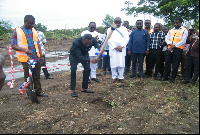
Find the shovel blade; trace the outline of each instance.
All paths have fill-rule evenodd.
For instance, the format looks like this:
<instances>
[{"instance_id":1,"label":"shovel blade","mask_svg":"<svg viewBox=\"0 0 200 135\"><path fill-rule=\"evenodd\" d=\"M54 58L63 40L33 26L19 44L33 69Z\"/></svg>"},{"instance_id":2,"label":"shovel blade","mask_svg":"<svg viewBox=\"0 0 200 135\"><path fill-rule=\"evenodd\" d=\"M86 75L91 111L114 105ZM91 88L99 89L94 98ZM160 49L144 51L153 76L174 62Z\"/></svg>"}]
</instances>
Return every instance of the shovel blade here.
<instances>
[{"instance_id":1,"label":"shovel blade","mask_svg":"<svg viewBox=\"0 0 200 135\"><path fill-rule=\"evenodd\" d=\"M29 90L28 88L27 93L30 98L32 102L32 103L36 103L39 104L40 103L38 99L35 91L30 89Z\"/></svg>"}]
</instances>

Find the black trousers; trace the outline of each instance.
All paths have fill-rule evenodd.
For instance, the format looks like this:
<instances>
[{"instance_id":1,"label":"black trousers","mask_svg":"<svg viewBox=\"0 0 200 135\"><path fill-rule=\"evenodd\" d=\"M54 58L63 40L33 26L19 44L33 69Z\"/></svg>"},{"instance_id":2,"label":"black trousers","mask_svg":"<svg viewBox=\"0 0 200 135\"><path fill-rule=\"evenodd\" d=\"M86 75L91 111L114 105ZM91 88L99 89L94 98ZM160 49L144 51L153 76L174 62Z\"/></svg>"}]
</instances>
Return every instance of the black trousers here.
<instances>
[{"instance_id":1,"label":"black trousers","mask_svg":"<svg viewBox=\"0 0 200 135\"><path fill-rule=\"evenodd\" d=\"M166 51L165 60L165 65L164 78L168 78L169 74L170 76L171 67L172 65L172 70L171 79L175 79L178 71L178 68L180 64L182 54L183 50L178 48L176 48L172 51L174 52L169 52L168 50Z\"/></svg>"},{"instance_id":2,"label":"black trousers","mask_svg":"<svg viewBox=\"0 0 200 135\"><path fill-rule=\"evenodd\" d=\"M35 68L33 68L33 71L32 76L34 88L37 94L38 93L42 92L42 89L40 79L41 64L41 63L40 59L35 66ZM29 77L29 64L26 62L22 62L22 64L24 71L24 82L27 82L27 78ZM27 89L31 88L30 87L30 85L28 85Z\"/></svg>"},{"instance_id":3,"label":"black trousers","mask_svg":"<svg viewBox=\"0 0 200 135\"><path fill-rule=\"evenodd\" d=\"M48 72L47 68L42 68L44 69L42 69L45 76L45 77L49 77L50 75ZM45 55L41 56L44 58L44 61L41 66L45 66L46 67L46 64Z\"/></svg>"},{"instance_id":4,"label":"black trousers","mask_svg":"<svg viewBox=\"0 0 200 135\"><path fill-rule=\"evenodd\" d=\"M125 72L128 73L130 69L131 65L132 57L131 55L127 55L129 54L127 53L126 54L125 59ZM129 51L127 50L129 49L126 49L126 53L127 52Z\"/></svg>"},{"instance_id":5,"label":"black trousers","mask_svg":"<svg viewBox=\"0 0 200 135\"><path fill-rule=\"evenodd\" d=\"M150 63L151 63L149 54L146 55L145 53L145 58L146 68L145 75L149 76L150 74L147 73L150 71L148 71L150 68Z\"/></svg>"},{"instance_id":6,"label":"black trousers","mask_svg":"<svg viewBox=\"0 0 200 135\"><path fill-rule=\"evenodd\" d=\"M154 67L154 65L156 65L155 68L154 76L157 76L160 71L160 66L161 60L162 50L160 49L155 50L157 49L155 49L153 49L149 51L149 56L148 54L149 59L151 62L149 64L149 69L147 69L147 74L150 75L152 74Z\"/></svg>"},{"instance_id":7,"label":"black trousers","mask_svg":"<svg viewBox=\"0 0 200 135\"><path fill-rule=\"evenodd\" d=\"M185 69L185 80L188 81L192 78L191 77L192 68L194 68L194 74L192 80L192 81L194 84L197 80L199 76L199 58L198 57L186 56L186 60L185 67L186 71Z\"/></svg>"},{"instance_id":8,"label":"black trousers","mask_svg":"<svg viewBox=\"0 0 200 135\"><path fill-rule=\"evenodd\" d=\"M164 69L166 67L164 66L165 62L165 55L166 51L162 51L161 53L160 66L160 73L163 78ZM170 72L171 72L171 71L170 70Z\"/></svg>"},{"instance_id":9,"label":"black trousers","mask_svg":"<svg viewBox=\"0 0 200 135\"><path fill-rule=\"evenodd\" d=\"M90 69L91 71L90 66L90 62L83 62L78 60L76 56L70 55L69 56L70 63L71 69L71 80L70 84L71 90L75 90L76 86L76 72L78 63L81 63L84 69L83 74L82 88L85 89L89 88L88 87L88 82L90 74ZM89 54L87 57L89 58Z\"/></svg>"}]
</instances>

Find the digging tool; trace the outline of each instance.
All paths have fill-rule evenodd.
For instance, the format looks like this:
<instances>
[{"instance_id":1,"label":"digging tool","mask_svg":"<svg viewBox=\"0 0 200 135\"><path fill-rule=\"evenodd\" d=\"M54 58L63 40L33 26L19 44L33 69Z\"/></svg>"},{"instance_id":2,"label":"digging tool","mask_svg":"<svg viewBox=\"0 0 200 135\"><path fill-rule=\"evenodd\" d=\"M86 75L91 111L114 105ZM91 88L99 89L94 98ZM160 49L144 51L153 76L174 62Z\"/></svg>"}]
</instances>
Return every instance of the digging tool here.
<instances>
[{"instance_id":1,"label":"digging tool","mask_svg":"<svg viewBox=\"0 0 200 135\"><path fill-rule=\"evenodd\" d=\"M113 23L112 25L109 23L105 21L103 22L111 27L111 31L108 33L106 38L103 44L100 49L100 51L96 58L96 59L100 59L99 58L104 51L104 49L107 43L113 32L116 28L117 27L116 24ZM118 30L118 32L119 32L119 31Z\"/></svg>"},{"instance_id":2,"label":"digging tool","mask_svg":"<svg viewBox=\"0 0 200 135\"><path fill-rule=\"evenodd\" d=\"M28 62L29 66L29 76L30 88L26 90L27 94L31 100L33 104L34 103L40 104L38 103L40 103L37 97L35 90L33 90L32 74L32 69L35 68L31 65L33 62L33 60L30 60L30 57Z\"/></svg>"}]
</instances>

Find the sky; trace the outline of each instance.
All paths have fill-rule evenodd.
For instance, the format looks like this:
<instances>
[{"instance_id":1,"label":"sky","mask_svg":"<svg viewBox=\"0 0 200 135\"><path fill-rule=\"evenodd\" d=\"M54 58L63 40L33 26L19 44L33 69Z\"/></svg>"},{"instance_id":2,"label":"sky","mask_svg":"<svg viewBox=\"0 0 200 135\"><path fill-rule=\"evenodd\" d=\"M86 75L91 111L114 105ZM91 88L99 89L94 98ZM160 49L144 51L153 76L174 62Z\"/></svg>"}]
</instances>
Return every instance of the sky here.
<instances>
[{"instance_id":1,"label":"sky","mask_svg":"<svg viewBox=\"0 0 200 135\"><path fill-rule=\"evenodd\" d=\"M0 0L0 21L8 21L12 24L12 28L21 27L24 23L24 16L29 14L35 17L36 24L40 23L46 26L47 30L62 29L69 29L84 28L88 26L89 22L95 21L97 26L102 26L102 21L106 16L108 14L114 17L121 17L122 21L128 20L130 25L135 25L136 20L140 19L144 20L145 19L151 19L152 25L158 22L163 24L163 21L156 18L152 16L146 15L145 16L141 14L137 17L130 16L126 16L124 12L119 10L126 7L125 2L127 0L69 0L14 0ZM136 7L139 0L132 0L132 1Z\"/></svg>"}]
</instances>

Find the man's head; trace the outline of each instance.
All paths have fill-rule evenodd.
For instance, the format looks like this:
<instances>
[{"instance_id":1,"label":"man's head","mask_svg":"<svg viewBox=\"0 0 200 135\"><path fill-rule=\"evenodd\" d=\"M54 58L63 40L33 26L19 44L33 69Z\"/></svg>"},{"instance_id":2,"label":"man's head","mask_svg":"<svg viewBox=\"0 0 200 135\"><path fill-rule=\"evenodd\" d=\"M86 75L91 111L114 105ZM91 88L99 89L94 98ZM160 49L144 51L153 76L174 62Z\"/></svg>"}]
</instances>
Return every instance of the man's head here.
<instances>
[{"instance_id":1,"label":"man's head","mask_svg":"<svg viewBox=\"0 0 200 135\"><path fill-rule=\"evenodd\" d=\"M29 29L33 28L33 26L35 23L35 18L31 15L26 15L24 18L24 28Z\"/></svg>"},{"instance_id":2,"label":"man's head","mask_svg":"<svg viewBox=\"0 0 200 135\"><path fill-rule=\"evenodd\" d=\"M118 29L121 25L122 21L120 17L116 17L114 20L115 25L116 23L116 25Z\"/></svg>"},{"instance_id":3,"label":"man's head","mask_svg":"<svg viewBox=\"0 0 200 135\"><path fill-rule=\"evenodd\" d=\"M165 26L163 30L163 31L165 34L166 36L169 30L169 27Z\"/></svg>"},{"instance_id":4,"label":"man's head","mask_svg":"<svg viewBox=\"0 0 200 135\"><path fill-rule=\"evenodd\" d=\"M157 22L154 26L154 32L158 32L160 29L160 24L158 23Z\"/></svg>"},{"instance_id":5,"label":"man's head","mask_svg":"<svg viewBox=\"0 0 200 135\"><path fill-rule=\"evenodd\" d=\"M93 38L91 34L84 34L82 37L82 41L83 45L87 47L91 45L92 43Z\"/></svg>"},{"instance_id":6,"label":"man's head","mask_svg":"<svg viewBox=\"0 0 200 135\"><path fill-rule=\"evenodd\" d=\"M124 21L123 26L127 28L128 30L129 26L129 22L128 21Z\"/></svg>"},{"instance_id":7,"label":"man's head","mask_svg":"<svg viewBox=\"0 0 200 135\"><path fill-rule=\"evenodd\" d=\"M145 20L144 24L146 29L150 29L151 25L151 21L149 20Z\"/></svg>"},{"instance_id":8,"label":"man's head","mask_svg":"<svg viewBox=\"0 0 200 135\"><path fill-rule=\"evenodd\" d=\"M183 20L180 18L176 18L174 21L174 27L177 29L179 29L182 25Z\"/></svg>"},{"instance_id":9,"label":"man's head","mask_svg":"<svg viewBox=\"0 0 200 135\"><path fill-rule=\"evenodd\" d=\"M136 24L137 29L141 30L143 26L143 21L142 20L138 20L137 19Z\"/></svg>"},{"instance_id":10,"label":"man's head","mask_svg":"<svg viewBox=\"0 0 200 135\"><path fill-rule=\"evenodd\" d=\"M96 23L94 22L90 22L88 28L90 32L94 32L96 29Z\"/></svg>"}]
</instances>

